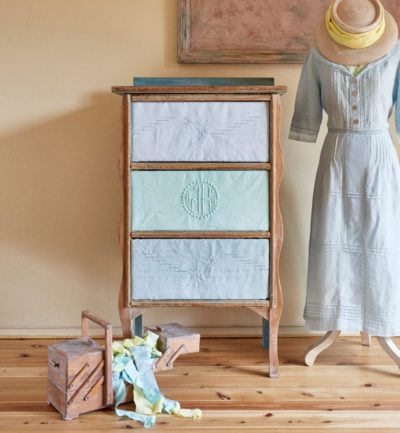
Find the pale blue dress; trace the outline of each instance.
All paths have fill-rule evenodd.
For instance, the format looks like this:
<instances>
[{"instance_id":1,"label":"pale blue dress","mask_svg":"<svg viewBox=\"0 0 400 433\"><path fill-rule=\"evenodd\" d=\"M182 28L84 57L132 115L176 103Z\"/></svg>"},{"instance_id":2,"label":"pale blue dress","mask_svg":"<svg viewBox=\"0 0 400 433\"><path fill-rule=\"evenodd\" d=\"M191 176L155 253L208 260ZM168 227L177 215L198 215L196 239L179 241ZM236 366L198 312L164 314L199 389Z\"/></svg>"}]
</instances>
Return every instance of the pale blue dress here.
<instances>
[{"instance_id":1,"label":"pale blue dress","mask_svg":"<svg viewBox=\"0 0 400 433\"><path fill-rule=\"evenodd\" d=\"M315 142L320 128L323 110L328 114L328 131L322 149L314 187L310 233L306 304L304 310L306 325L309 329L322 330L364 331L377 336L389 336L400 335L400 168L398 156L390 134L388 118L396 104L396 129L400 131L400 95L399 86L400 42L391 52L377 61L368 64L358 75L354 76L345 66L333 63L324 58L316 48L311 49L304 64L298 89L289 138L300 141Z\"/></svg>"}]
</instances>

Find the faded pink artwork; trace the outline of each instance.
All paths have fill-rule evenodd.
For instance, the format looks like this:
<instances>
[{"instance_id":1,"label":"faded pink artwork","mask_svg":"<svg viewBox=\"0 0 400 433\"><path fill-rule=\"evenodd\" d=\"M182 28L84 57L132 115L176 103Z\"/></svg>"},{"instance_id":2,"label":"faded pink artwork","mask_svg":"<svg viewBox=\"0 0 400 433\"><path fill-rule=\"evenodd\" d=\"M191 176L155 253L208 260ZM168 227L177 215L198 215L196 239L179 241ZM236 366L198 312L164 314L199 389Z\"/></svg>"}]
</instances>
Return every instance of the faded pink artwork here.
<instances>
[{"instance_id":1,"label":"faded pink artwork","mask_svg":"<svg viewBox=\"0 0 400 433\"><path fill-rule=\"evenodd\" d=\"M301 62L305 54L313 44L313 34L315 26L324 15L331 0L181 0L181 47L180 51L181 61L194 62ZM400 23L400 0L383 0L384 5Z\"/></svg>"}]
</instances>

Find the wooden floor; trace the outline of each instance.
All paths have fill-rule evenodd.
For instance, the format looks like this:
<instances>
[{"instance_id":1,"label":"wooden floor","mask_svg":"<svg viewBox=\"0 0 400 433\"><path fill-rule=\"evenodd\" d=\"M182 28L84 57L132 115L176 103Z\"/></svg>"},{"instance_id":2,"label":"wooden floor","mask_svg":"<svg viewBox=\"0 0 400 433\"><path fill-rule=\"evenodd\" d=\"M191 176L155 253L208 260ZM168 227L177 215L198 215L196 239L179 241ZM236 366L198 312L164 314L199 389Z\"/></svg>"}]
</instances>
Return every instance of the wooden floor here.
<instances>
[{"instance_id":1,"label":"wooden floor","mask_svg":"<svg viewBox=\"0 0 400 433\"><path fill-rule=\"evenodd\" d=\"M201 420L196 421L165 415L158 415L156 425L150 432L214 432L223 433L256 431L284 433L288 432L299 433L326 432L333 433L400 432L400 373L374 340L371 347L362 347L358 338L340 338L336 344L321 355L314 367L304 367L303 356L305 350L316 338L280 338L281 377L277 379L267 379L266 353L260 346L260 340L255 338L231 339L202 339L200 353L183 356L176 361L174 370L157 374L160 387L166 397L179 400L182 407L191 408L200 407L204 412ZM0 340L0 432L118 432L128 429L146 430L134 422L116 417L111 409L84 415L73 421L63 421L55 410L46 404L47 345L56 340Z\"/></svg>"}]
</instances>

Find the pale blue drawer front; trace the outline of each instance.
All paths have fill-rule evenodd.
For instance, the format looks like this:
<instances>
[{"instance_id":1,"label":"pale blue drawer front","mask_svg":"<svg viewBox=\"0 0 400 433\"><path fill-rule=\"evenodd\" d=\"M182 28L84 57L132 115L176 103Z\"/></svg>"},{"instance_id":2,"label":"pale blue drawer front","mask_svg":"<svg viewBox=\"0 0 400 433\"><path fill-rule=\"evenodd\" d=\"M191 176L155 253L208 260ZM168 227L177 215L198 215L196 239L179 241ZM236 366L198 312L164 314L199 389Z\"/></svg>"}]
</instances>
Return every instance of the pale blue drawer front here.
<instances>
[{"instance_id":1,"label":"pale blue drawer front","mask_svg":"<svg viewBox=\"0 0 400 433\"><path fill-rule=\"evenodd\" d=\"M132 160L137 162L144 161L204 161L265 162L269 160L268 143L269 107L268 102L260 102L132 102Z\"/></svg>"},{"instance_id":2,"label":"pale blue drawer front","mask_svg":"<svg viewBox=\"0 0 400 433\"><path fill-rule=\"evenodd\" d=\"M158 230L216 230L253 231L268 230L268 171L133 171L131 175L132 189L132 229L141 231Z\"/></svg>"},{"instance_id":3,"label":"pale blue drawer front","mask_svg":"<svg viewBox=\"0 0 400 433\"><path fill-rule=\"evenodd\" d=\"M132 241L132 297L137 300L146 299L154 300L171 299L213 300L222 299L267 299L269 282L269 241L264 239L137 239Z\"/></svg>"}]
</instances>

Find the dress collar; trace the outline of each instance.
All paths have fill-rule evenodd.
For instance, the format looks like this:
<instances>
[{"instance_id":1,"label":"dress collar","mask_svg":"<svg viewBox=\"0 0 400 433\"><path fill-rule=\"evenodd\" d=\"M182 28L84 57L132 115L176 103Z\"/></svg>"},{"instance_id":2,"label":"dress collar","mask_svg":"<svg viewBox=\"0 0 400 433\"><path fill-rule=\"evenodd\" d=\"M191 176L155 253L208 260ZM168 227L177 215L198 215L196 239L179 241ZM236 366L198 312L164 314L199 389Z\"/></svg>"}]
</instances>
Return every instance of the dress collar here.
<instances>
[{"instance_id":1,"label":"dress collar","mask_svg":"<svg viewBox=\"0 0 400 433\"><path fill-rule=\"evenodd\" d=\"M400 39L391 51L384 56L374 61L367 64L364 68L356 77L361 77L365 72L385 62L397 52L399 51L400 47ZM351 72L345 65L339 64L332 62L323 56L317 48L313 47L311 50L314 55L322 62L326 64L331 68L342 71L346 75L353 76Z\"/></svg>"}]
</instances>

